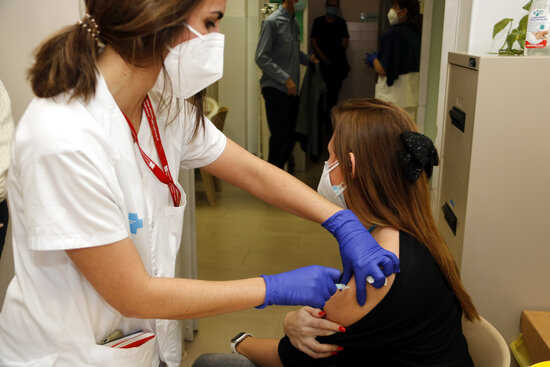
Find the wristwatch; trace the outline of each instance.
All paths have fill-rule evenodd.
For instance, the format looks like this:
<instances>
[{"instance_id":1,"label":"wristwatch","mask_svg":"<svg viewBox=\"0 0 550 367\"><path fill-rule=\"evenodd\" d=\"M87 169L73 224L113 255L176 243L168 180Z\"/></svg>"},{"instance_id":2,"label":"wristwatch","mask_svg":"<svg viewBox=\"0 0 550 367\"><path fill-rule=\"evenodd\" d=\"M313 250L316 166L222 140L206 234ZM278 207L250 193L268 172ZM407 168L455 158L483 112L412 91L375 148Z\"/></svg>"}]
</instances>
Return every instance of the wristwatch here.
<instances>
[{"instance_id":1,"label":"wristwatch","mask_svg":"<svg viewBox=\"0 0 550 367\"><path fill-rule=\"evenodd\" d=\"M253 335L249 333L245 332L240 332L232 338L230 344L232 353L235 354L239 354L236 349L237 344L239 343L247 337L249 336L253 337Z\"/></svg>"}]
</instances>

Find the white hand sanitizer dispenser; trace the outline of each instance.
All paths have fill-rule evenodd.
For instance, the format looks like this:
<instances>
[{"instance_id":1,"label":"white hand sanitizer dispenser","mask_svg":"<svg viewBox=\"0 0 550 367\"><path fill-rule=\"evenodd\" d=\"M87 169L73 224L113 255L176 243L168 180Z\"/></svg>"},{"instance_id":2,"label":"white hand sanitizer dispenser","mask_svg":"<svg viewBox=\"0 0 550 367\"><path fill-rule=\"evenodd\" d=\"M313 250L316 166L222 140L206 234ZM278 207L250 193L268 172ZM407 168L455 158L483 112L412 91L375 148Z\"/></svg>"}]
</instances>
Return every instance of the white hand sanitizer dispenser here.
<instances>
[{"instance_id":1,"label":"white hand sanitizer dispenser","mask_svg":"<svg viewBox=\"0 0 550 367\"><path fill-rule=\"evenodd\" d=\"M525 44L524 54L530 56L550 56L550 42L549 38L550 18L550 0L533 0L529 10L528 20Z\"/></svg>"}]
</instances>

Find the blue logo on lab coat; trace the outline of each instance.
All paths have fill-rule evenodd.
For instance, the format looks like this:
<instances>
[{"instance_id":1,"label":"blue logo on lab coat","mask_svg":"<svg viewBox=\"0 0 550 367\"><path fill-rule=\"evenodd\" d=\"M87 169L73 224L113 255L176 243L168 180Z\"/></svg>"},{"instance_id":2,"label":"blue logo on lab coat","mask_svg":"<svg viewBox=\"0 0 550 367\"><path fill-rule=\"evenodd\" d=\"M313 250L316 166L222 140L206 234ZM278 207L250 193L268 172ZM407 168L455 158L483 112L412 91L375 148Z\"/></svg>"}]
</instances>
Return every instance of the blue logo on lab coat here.
<instances>
[{"instance_id":1,"label":"blue logo on lab coat","mask_svg":"<svg viewBox=\"0 0 550 367\"><path fill-rule=\"evenodd\" d=\"M138 229L143 227L143 220L139 218L137 213L129 213L128 219L129 218L130 229L132 234L137 234L137 231Z\"/></svg>"}]
</instances>

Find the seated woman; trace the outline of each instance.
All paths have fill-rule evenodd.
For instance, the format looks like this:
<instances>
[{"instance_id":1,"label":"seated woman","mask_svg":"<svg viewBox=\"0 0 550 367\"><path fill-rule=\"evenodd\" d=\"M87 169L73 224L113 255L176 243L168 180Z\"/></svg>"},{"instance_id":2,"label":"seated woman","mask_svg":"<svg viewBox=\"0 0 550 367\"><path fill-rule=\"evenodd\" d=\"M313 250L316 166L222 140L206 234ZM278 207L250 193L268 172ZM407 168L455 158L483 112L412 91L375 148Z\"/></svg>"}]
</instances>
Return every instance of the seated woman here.
<instances>
[{"instance_id":1,"label":"seated woman","mask_svg":"<svg viewBox=\"0 0 550 367\"><path fill-rule=\"evenodd\" d=\"M405 111L390 103L375 99L359 99L346 102L333 109L334 134L329 144L330 156L322 176L318 191L328 198L350 208L367 228L371 227L373 236L383 248L393 252L399 257L401 272L388 277L387 286L379 289L367 284L367 300L364 306L359 306L355 300L355 279L350 280L349 288L338 292L327 302L323 310L306 308L290 314L285 321L285 332L298 337L291 340L286 335L282 340L246 337L235 346L236 351L260 366L473 366L461 325L462 315L469 321L480 318L460 279L456 265L437 228L431 210L428 183L434 165L438 163L437 153L430 139L416 132L416 125ZM316 327L317 341L326 347L318 348L301 335L311 326ZM194 366L219 365L208 361L217 361L214 355L205 355L198 359ZM325 314L328 321L325 331L316 326ZM338 330L338 325L344 325L337 334L329 330ZM229 357L222 365L230 366ZM300 346L307 354L297 349L294 345Z\"/></svg>"}]
</instances>

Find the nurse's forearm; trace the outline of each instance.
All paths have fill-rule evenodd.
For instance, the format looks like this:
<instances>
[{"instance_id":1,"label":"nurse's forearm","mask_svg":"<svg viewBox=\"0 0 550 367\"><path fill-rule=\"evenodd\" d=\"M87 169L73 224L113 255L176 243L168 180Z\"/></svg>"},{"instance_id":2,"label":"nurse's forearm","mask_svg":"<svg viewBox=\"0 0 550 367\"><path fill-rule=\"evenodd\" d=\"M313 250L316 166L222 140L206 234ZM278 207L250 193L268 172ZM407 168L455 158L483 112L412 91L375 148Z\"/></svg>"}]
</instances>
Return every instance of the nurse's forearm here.
<instances>
[{"instance_id":1,"label":"nurse's forearm","mask_svg":"<svg viewBox=\"0 0 550 367\"><path fill-rule=\"evenodd\" d=\"M263 304L265 296L265 283L262 277L230 281L208 281L188 279L168 278L150 278L148 295L150 295L138 309L135 314L125 316L130 317L168 319L183 319L204 317L251 308Z\"/></svg>"},{"instance_id":2,"label":"nurse's forearm","mask_svg":"<svg viewBox=\"0 0 550 367\"><path fill-rule=\"evenodd\" d=\"M125 317L177 319L200 317L240 310L262 305L265 299L265 282L261 277L234 281L216 282L185 279L161 278L153 278L146 272L138 252L131 240L127 238L120 241L106 245L66 251L75 266L102 298Z\"/></svg>"},{"instance_id":3,"label":"nurse's forearm","mask_svg":"<svg viewBox=\"0 0 550 367\"><path fill-rule=\"evenodd\" d=\"M249 192L260 199L283 210L314 222L321 223L338 211L343 209L323 198L308 186L291 175L253 155L228 139L226 148L220 157L214 162L208 166L204 167L208 172L240 188Z\"/></svg>"}]
</instances>

